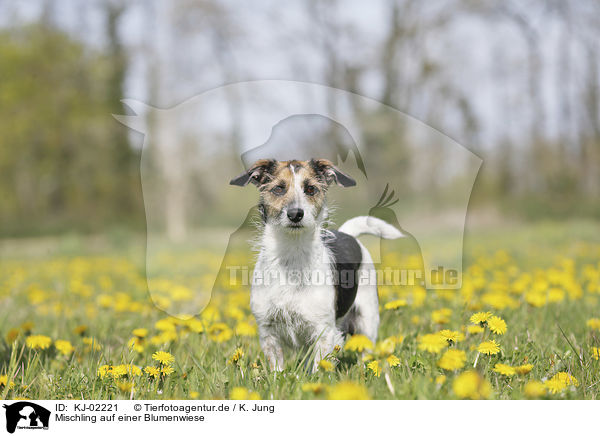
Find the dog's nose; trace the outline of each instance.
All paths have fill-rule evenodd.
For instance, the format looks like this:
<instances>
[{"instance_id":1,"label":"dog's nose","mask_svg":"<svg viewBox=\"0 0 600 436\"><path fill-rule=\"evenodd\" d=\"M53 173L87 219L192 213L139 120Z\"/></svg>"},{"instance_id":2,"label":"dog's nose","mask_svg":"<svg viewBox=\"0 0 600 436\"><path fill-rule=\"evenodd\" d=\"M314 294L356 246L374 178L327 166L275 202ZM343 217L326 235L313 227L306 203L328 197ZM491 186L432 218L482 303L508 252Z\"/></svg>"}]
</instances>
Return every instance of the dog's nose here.
<instances>
[{"instance_id":1,"label":"dog's nose","mask_svg":"<svg viewBox=\"0 0 600 436\"><path fill-rule=\"evenodd\" d=\"M298 208L288 209L287 214L288 218L294 223L297 223L301 221L304 215L304 213L303 209Z\"/></svg>"}]
</instances>

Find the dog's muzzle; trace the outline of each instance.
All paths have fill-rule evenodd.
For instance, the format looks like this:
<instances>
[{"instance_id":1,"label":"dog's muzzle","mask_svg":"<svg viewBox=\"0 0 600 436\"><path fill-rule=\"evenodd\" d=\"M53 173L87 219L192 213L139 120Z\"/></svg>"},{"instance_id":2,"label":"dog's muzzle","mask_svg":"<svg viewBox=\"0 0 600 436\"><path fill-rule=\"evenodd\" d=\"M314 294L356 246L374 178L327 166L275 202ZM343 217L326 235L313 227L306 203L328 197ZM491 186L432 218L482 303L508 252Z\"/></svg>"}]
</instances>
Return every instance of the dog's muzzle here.
<instances>
[{"instance_id":1,"label":"dog's muzzle","mask_svg":"<svg viewBox=\"0 0 600 436\"><path fill-rule=\"evenodd\" d=\"M292 223L298 223L303 219L304 213L303 209L297 208L292 208L294 209L289 209L287 212L287 216Z\"/></svg>"}]
</instances>

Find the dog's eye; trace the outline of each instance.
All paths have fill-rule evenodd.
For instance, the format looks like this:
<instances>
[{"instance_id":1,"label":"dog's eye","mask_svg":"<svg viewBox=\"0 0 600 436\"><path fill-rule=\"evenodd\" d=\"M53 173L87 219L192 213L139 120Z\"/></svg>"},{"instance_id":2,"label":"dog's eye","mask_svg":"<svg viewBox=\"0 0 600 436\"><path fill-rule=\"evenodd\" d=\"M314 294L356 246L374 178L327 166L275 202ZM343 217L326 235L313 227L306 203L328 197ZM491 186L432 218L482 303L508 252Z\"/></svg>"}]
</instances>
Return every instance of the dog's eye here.
<instances>
[{"instance_id":1,"label":"dog's eye","mask_svg":"<svg viewBox=\"0 0 600 436\"><path fill-rule=\"evenodd\" d=\"M285 186L283 186L279 185L271 189L271 193L278 196L283 195L285 192Z\"/></svg>"},{"instance_id":2,"label":"dog's eye","mask_svg":"<svg viewBox=\"0 0 600 436\"><path fill-rule=\"evenodd\" d=\"M309 185L305 187L305 193L310 196L312 196L316 194L317 193L317 189L315 186Z\"/></svg>"}]
</instances>

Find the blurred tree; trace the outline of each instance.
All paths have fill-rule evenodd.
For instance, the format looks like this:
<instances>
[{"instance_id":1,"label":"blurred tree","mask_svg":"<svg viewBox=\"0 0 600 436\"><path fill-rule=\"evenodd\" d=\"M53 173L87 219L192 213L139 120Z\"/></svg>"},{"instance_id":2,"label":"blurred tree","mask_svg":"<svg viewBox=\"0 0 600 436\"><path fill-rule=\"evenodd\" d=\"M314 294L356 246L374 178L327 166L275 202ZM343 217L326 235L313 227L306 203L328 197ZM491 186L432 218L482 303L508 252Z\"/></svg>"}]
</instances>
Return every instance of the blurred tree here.
<instances>
[{"instance_id":1,"label":"blurred tree","mask_svg":"<svg viewBox=\"0 0 600 436\"><path fill-rule=\"evenodd\" d=\"M0 217L0 232L5 235L62 230L73 228L88 230L140 216L141 206L136 153L128 146L126 129L113 120L111 113L122 111L117 108L123 76L123 60L113 48L107 55L95 52L45 23L10 29L0 33L0 129L3 133L0 138L0 194L3 205Z\"/></svg>"}]
</instances>

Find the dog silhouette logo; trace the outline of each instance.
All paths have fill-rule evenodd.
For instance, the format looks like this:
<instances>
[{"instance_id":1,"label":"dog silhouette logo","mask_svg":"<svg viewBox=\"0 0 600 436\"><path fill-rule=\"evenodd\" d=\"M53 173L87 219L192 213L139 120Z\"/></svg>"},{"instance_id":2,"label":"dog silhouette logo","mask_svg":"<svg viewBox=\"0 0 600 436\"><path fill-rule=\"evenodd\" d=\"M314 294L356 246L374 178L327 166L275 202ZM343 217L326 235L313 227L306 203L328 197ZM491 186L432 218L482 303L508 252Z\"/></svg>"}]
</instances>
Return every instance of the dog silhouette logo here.
<instances>
[{"instance_id":1,"label":"dog silhouette logo","mask_svg":"<svg viewBox=\"0 0 600 436\"><path fill-rule=\"evenodd\" d=\"M483 161L480 157L434 128L381 102L341 89L305 82L278 80L258 80L233 83L206 91L169 108L157 108L136 100L124 99L129 115L113 115L120 122L143 135L140 170L147 228L145 269L149 294L157 307L173 316L187 318L201 313L209 304L214 292L233 286L253 268L252 257L245 255L255 239L255 231L261 217L252 191L243 192L229 186L232 174L247 170L257 159L293 160L326 159L354 178L358 184L351 190L334 190L330 197L332 221L346 219L345 213L381 219L401 230L407 238L382 241L373 261L397 272L423 270L418 284L427 289L460 289L462 284L463 238L471 192ZM166 252L179 250L194 241L195 230L215 228L199 241L211 259L199 255L193 260L170 265ZM168 284L163 279L166 267L172 269L174 282L194 297L177 300L163 298ZM420 260L409 267L396 260L406 247ZM235 222L228 218L238 216Z\"/></svg>"},{"instance_id":2,"label":"dog silhouette logo","mask_svg":"<svg viewBox=\"0 0 600 436\"><path fill-rule=\"evenodd\" d=\"M9 433L14 433L17 428L22 429L48 429L50 416L51 412L47 409L34 403L25 401L21 401L8 405L4 405L6 416L6 428Z\"/></svg>"}]
</instances>

